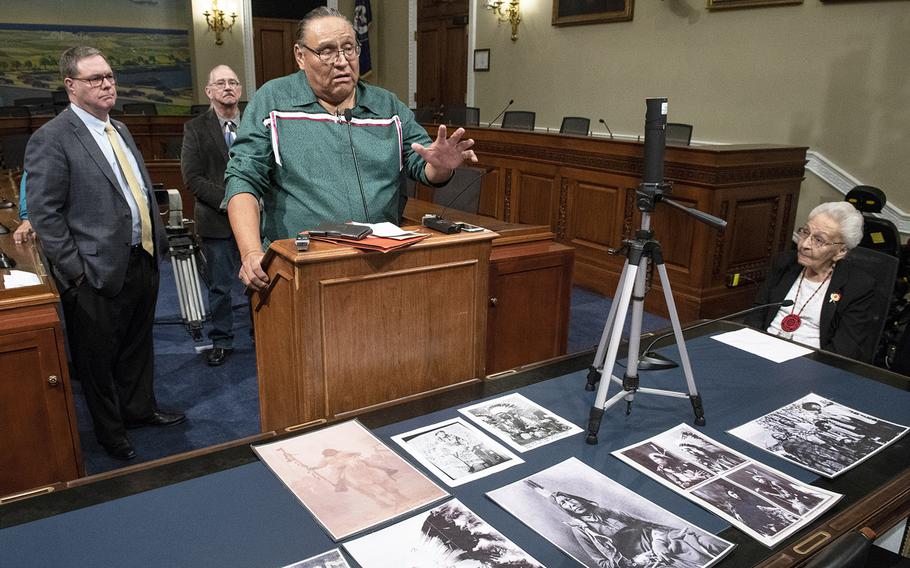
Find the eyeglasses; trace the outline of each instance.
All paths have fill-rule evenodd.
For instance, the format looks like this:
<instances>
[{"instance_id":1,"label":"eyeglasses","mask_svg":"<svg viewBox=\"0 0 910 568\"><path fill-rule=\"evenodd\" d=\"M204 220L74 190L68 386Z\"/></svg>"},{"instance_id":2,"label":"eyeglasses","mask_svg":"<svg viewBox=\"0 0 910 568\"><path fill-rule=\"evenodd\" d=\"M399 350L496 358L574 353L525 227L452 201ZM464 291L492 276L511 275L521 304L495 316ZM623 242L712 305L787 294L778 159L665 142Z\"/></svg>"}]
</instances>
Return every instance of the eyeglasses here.
<instances>
[{"instance_id":1,"label":"eyeglasses","mask_svg":"<svg viewBox=\"0 0 910 568\"><path fill-rule=\"evenodd\" d=\"M339 54L343 56L348 61L352 61L361 53L361 47L359 43L345 45L339 48L332 48L328 47L320 50L315 50L302 44L298 44L318 57L324 64L331 64L335 62Z\"/></svg>"},{"instance_id":2,"label":"eyeglasses","mask_svg":"<svg viewBox=\"0 0 910 568\"><path fill-rule=\"evenodd\" d=\"M809 239L812 245L819 248L832 245L840 245L845 243L839 242L827 241L817 235L812 234L808 228L809 227L802 227L796 231L798 236L801 240Z\"/></svg>"},{"instance_id":3,"label":"eyeglasses","mask_svg":"<svg viewBox=\"0 0 910 568\"><path fill-rule=\"evenodd\" d=\"M116 85L116 77L112 74L100 75L87 78L72 77L71 79L85 82L90 88L98 88L102 87L104 81L107 80L110 85Z\"/></svg>"},{"instance_id":4,"label":"eyeglasses","mask_svg":"<svg viewBox=\"0 0 910 568\"><path fill-rule=\"evenodd\" d=\"M240 86L240 82L232 79L228 80L223 79L209 83L209 86L213 86L218 88L223 89L227 87L236 88Z\"/></svg>"}]
</instances>

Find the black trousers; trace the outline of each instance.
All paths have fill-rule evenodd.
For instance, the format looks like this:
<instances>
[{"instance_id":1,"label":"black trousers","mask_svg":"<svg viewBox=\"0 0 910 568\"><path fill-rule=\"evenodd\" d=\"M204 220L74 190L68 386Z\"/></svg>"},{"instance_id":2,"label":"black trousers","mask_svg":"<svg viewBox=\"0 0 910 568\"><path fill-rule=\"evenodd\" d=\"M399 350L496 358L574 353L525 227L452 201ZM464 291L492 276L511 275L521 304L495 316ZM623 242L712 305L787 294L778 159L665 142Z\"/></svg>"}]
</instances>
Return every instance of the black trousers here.
<instances>
[{"instance_id":1,"label":"black trousers","mask_svg":"<svg viewBox=\"0 0 910 568\"><path fill-rule=\"evenodd\" d=\"M125 422L140 421L150 418L157 409L153 388L154 370L154 358L152 330L159 283L159 273L154 259L142 250L132 249L123 289L115 297L106 297L100 294L86 281L64 292L62 299L72 360L76 377L81 381L88 408L92 417L96 437L103 446L114 447L126 441Z\"/></svg>"}]
</instances>

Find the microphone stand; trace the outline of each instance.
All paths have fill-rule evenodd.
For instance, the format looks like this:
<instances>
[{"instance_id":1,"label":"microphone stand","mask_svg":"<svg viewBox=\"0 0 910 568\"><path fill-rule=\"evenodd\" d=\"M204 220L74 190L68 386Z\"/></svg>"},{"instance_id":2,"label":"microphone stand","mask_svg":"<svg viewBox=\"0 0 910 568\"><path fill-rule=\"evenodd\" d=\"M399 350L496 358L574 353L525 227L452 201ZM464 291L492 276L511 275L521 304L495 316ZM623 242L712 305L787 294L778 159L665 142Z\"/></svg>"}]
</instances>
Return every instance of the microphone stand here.
<instances>
[{"instance_id":1,"label":"microphone stand","mask_svg":"<svg viewBox=\"0 0 910 568\"><path fill-rule=\"evenodd\" d=\"M599 122L604 125L607 130L609 134L611 139L614 139L614 136L612 132L606 122L603 118L599 118Z\"/></svg>"},{"instance_id":2,"label":"microphone stand","mask_svg":"<svg viewBox=\"0 0 910 568\"><path fill-rule=\"evenodd\" d=\"M674 331L658 335L645 349L643 353L639 358L638 369L645 370L663 370L677 367L679 365L670 359L652 351L653 346L663 339L674 335ZM788 299L783 301L770 303L756 306L717 318L707 320L681 329L683 333L718 322L743 316L753 312L774 307L787 307L792 306L794 302Z\"/></svg>"},{"instance_id":3,"label":"microphone stand","mask_svg":"<svg viewBox=\"0 0 910 568\"><path fill-rule=\"evenodd\" d=\"M364 222L369 223L371 222L365 197L365 194L352 137L352 109L348 108L343 111L343 116L344 120L347 125L348 136L353 159L353 162L357 179L360 192L364 214Z\"/></svg>"},{"instance_id":4,"label":"microphone stand","mask_svg":"<svg viewBox=\"0 0 910 568\"><path fill-rule=\"evenodd\" d=\"M514 103L514 99L510 99L508 103L504 108L493 120L488 123L488 127L491 127L495 121L499 119L512 105Z\"/></svg>"}]
</instances>

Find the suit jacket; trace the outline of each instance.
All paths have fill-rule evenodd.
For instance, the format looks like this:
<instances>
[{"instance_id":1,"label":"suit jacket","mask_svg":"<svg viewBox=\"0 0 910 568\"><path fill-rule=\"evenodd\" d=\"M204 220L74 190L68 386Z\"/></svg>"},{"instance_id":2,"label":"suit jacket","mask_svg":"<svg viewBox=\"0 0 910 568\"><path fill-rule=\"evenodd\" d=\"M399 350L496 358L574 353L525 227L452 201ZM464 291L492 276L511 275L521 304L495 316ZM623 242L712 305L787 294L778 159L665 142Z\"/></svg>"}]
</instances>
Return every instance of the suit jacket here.
<instances>
[{"instance_id":1,"label":"suit jacket","mask_svg":"<svg viewBox=\"0 0 910 568\"><path fill-rule=\"evenodd\" d=\"M27 146L25 164L28 172L28 195L29 217L39 238L61 292L70 287L70 281L84 273L87 282L105 296L111 297L120 293L129 263L132 235L132 221L129 206L112 169L91 133L79 117L68 108L32 134ZM116 128L136 160L146 189L157 261L167 249L167 238L153 193L151 180L139 150L125 125L111 118L111 124Z\"/></svg>"},{"instance_id":2,"label":"suit jacket","mask_svg":"<svg viewBox=\"0 0 910 568\"><path fill-rule=\"evenodd\" d=\"M876 283L849 254L837 263L823 300L820 318L820 349L863 361L870 362L873 358L880 327L873 317L884 309L883 302L887 301L876 292ZM789 252L774 258L768 277L762 285L755 300L756 305L783 301L803 268L797 261L796 252ZM747 317L746 324L765 331L776 315L777 309L769 308L754 313ZM798 311L802 303L802 298L800 304L792 306Z\"/></svg>"},{"instance_id":3,"label":"suit jacket","mask_svg":"<svg viewBox=\"0 0 910 568\"><path fill-rule=\"evenodd\" d=\"M212 108L185 123L181 159L181 166L184 183L195 196L195 216L197 234L203 237L216 238L229 238L232 234L227 214L220 207L225 194L224 183L224 174L229 158L228 149L219 120Z\"/></svg>"}]
</instances>

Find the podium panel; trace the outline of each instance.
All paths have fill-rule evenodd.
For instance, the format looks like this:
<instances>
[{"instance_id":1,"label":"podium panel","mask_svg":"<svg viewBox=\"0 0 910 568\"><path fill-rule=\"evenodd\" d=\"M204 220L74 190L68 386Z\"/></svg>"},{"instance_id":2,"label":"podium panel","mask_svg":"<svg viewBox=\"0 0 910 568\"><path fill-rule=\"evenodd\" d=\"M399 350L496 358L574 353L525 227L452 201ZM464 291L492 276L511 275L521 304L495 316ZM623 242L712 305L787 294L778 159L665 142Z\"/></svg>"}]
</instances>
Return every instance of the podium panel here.
<instances>
[{"instance_id":1,"label":"podium panel","mask_svg":"<svg viewBox=\"0 0 910 568\"><path fill-rule=\"evenodd\" d=\"M270 431L315 421L340 419L373 408L480 380L485 374L485 357L490 247L496 232L436 236L402 250L384 254L362 252L347 247L314 242L308 252L298 253L290 240L274 242L264 263L271 280L270 289L253 297L262 431Z\"/></svg>"}]
</instances>

